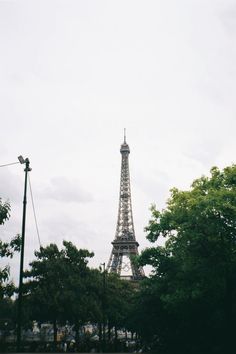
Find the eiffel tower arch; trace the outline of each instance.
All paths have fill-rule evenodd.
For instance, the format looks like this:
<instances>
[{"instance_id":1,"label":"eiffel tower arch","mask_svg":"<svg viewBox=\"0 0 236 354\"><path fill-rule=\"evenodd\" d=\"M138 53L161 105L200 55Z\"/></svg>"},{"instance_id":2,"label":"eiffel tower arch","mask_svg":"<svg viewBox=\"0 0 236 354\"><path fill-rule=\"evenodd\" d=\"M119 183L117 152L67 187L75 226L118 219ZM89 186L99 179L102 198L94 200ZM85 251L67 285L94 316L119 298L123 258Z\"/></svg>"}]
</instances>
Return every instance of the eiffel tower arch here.
<instances>
[{"instance_id":1,"label":"eiffel tower arch","mask_svg":"<svg viewBox=\"0 0 236 354\"><path fill-rule=\"evenodd\" d=\"M130 181L129 164L129 158L130 150L128 145L126 142L126 136L124 133L124 141L120 148L121 158L121 166L120 189L118 216L115 237L114 241L112 243L112 249L107 268L108 272L118 274L122 278L133 280L139 280L145 277L144 271L142 267L137 267L132 260L132 256L138 255L138 249L139 245L136 240L134 228L132 209Z\"/></svg>"}]
</instances>

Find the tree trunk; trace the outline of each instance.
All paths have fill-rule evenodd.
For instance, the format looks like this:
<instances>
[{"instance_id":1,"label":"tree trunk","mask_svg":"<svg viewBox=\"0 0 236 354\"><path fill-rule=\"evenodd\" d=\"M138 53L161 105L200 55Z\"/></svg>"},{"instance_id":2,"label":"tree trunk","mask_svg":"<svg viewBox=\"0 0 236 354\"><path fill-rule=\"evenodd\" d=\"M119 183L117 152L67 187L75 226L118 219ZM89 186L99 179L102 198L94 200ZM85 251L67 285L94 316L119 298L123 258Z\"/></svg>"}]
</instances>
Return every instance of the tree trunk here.
<instances>
[{"instance_id":1,"label":"tree trunk","mask_svg":"<svg viewBox=\"0 0 236 354\"><path fill-rule=\"evenodd\" d=\"M53 331L54 343L54 347L56 351L57 341L57 322L55 318L53 321Z\"/></svg>"},{"instance_id":2,"label":"tree trunk","mask_svg":"<svg viewBox=\"0 0 236 354\"><path fill-rule=\"evenodd\" d=\"M99 321L98 328L99 326L99 352L102 352L102 325Z\"/></svg>"},{"instance_id":3,"label":"tree trunk","mask_svg":"<svg viewBox=\"0 0 236 354\"><path fill-rule=\"evenodd\" d=\"M232 287L231 280L229 275L227 273L226 286L225 306L226 322L226 329L225 327L226 333L226 343L227 353L232 354L230 353L234 353L235 348L234 347L234 342L235 342L234 338L234 334L233 315L233 306Z\"/></svg>"},{"instance_id":4,"label":"tree trunk","mask_svg":"<svg viewBox=\"0 0 236 354\"><path fill-rule=\"evenodd\" d=\"M108 322L108 339L109 343L111 339L111 329L110 322Z\"/></svg>"},{"instance_id":5,"label":"tree trunk","mask_svg":"<svg viewBox=\"0 0 236 354\"><path fill-rule=\"evenodd\" d=\"M118 339L117 328L115 325L115 351L117 351L118 347Z\"/></svg>"}]
</instances>

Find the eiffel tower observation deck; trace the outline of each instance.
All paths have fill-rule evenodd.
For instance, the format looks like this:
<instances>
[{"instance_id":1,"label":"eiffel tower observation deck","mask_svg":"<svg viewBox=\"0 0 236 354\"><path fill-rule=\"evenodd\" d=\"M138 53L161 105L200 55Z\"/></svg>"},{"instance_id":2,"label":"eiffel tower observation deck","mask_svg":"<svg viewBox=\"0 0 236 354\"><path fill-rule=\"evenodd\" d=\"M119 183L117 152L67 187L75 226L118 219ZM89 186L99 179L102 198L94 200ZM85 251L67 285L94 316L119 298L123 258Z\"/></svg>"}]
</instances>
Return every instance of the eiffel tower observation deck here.
<instances>
[{"instance_id":1,"label":"eiffel tower observation deck","mask_svg":"<svg viewBox=\"0 0 236 354\"><path fill-rule=\"evenodd\" d=\"M124 132L124 141L120 148L121 158L121 166L120 189L118 217L115 238L112 244L113 246L107 268L108 272L114 273L118 274L121 278L132 280L141 280L145 275L142 267L137 267L132 260L132 256L138 255L138 248L139 244L136 240L134 228L132 209L130 181L129 164L129 157L130 151L129 146L126 141L126 135Z\"/></svg>"}]
</instances>

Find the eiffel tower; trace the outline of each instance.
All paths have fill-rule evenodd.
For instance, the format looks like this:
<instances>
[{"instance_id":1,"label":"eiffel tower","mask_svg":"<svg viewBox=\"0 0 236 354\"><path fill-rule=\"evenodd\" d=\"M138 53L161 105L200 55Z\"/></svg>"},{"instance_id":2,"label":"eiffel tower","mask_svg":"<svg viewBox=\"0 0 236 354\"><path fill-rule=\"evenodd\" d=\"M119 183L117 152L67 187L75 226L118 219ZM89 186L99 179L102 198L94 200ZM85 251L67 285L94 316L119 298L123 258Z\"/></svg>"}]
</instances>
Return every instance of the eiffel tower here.
<instances>
[{"instance_id":1,"label":"eiffel tower","mask_svg":"<svg viewBox=\"0 0 236 354\"><path fill-rule=\"evenodd\" d=\"M139 267L133 262L132 257L138 255L138 242L136 241L134 227L132 211L130 182L129 165L129 158L130 150L128 145L126 142L126 135L124 131L124 141L120 148L121 158L121 169L120 188L119 207L115 238L112 244L113 246L107 268L108 272L118 274L121 278L125 278L131 280L139 280L145 277L145 275L142 267Z\"/></svg>"}]
</instances>

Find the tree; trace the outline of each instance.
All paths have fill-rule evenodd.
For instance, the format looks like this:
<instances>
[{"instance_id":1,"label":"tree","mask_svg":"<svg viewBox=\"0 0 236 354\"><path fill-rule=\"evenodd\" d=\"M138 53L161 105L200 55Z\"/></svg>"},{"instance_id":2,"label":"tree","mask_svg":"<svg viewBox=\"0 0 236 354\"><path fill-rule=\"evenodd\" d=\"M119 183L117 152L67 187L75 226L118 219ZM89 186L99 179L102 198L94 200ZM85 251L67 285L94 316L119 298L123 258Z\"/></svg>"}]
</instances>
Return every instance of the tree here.
<instances>
[{"instance_id":1,"label":"tree","mask_svg":"<svg viewBox=\"0 0 236 354\"><path fill-rule=\"evenodd\" d=\"M2 202L2 200L0 197L0 225L4 224L5 221L9 219L10 215L10 206L9 202Z\"/></svg>"},{"instance_id":2,"label":"tree","mask_svg":"<svg viewBox=\"0 0 236 354\"><path fill-rule=\"evenodd\" d=\"M9 276L9 266L5 266L5 267L0 269L0 298L3 298L4 294L8 291L6 287L6 281L8 280ZM4 225L5 221L9 219L10 213L10 204L7 202L2 202L1 197L0 199L0 225ZM12 256L12 250L11 246L7 243L0 240L0 257L7 257Z\"/></svg>"},{"instance_id":3,"label":"tree","mask_svg":"<svg viewBox=\"0 0 236 354\"><path fill-rule=\"evenodd\" d=\"M105 315L110 327L114 327L118 329L121 329L126 327L129 308L134 291L134 287L132 285L129 281L120 279L116 274L107 274L106 284L105 301L105 306L106 308Z\"/></svg>"},{"instance_id":4,"label":"tree","mask_svg":"<svg viewBox=\"0 0 236 354\"><path fill-rule=\"evenodd\" d=\"M0 298L1 300L4 296L8 296L12 295L14 287L12 282L9 283L10 268L7 264L4 268L0 268ZM13 238L10 242L3 242L0 238L0 258L8 257L12 258L15 252L20 250L21 239L19 234L17 236ZM2 200L0 197L0 225L2 225L9 219L10 215L10 206L9 202L2 202Z\"/></svg>"},{"instance_id":5,"label":"tree","mask_svg":"<svg viewBox=\"0 0 236 354\"><path fill-rule=\"evenodd\" d=\"M166 238L165 245L150 248L142 252L140 259L140 265L151 264L154 269L151 279L145 281L137 300L140 310L136 309L140 318L149 325L148 332L139 328L140 333L150 340L150 335L162 352L203 353L210 353L231 352L234 338L233 333L236 320L236 166L232 165L221 171L216 167L212 168L210 177L202 177L194 181L189 191L180 191L176 188L172 189L170 198L167 203L167 208L160 212L153 205L152 210L152 217L146 230L150 241L155 243L161 235Z\"/></svg>"},{"instance_id":6,"label":"tree","mask_svg":"<svg viewBox=\"0 0 236 354\"><path fill-rule=\"evenodd\" d=\"M15 287L12 281L9 281L10 275L10 269L9 265L6 265L2 268L0 268L0 329L3 333L10 328L14 327L15 316L15 312L14 303L11 298L15 290ZM3 242L0 238L0 258L12 258L15 252L20 250L20 244L21 240L19 235L18 235L10 240L10 242ZM10 206L9 202L3 202L0 197L0 225L2 225L9 219L10 215Z\"/></svg>"},{"instance_id":7,"label":"tree","mask_svg":"<svg viewBox=\"0 0 236 354\"><path fill-rule=\"evenodd\" d=\"M110 351L118 349L117 332L118 329L124 330L129 328L129 324L128 320L129 316L129 311L131 304L134 291L134 286L129 281L120 279L118 275L113 273L109 273L106 271L98 274L96 285L97 289L96 293L98 296L95 301L99 310L94 322L98 324L99 330L100 344L103 349L103 351L109 349ZM113 328L115 331L115 338L113 337L112 332Z\"/></svg>"},{"instance_id":8,"label":"tree","mask_svg":"<svg viewBox=\"0 0 236 354\"><path fill-rule=\"evenodd\" d=\"M54 342L57 342L57 322L65 323L67 321L79 325L87 320L89 316L89 312L90 298L87 292L87 288L90 271L87 266L88 260L94 254L82 249L78 250L71 242L63 241L63 247L60 251L54 243L46 247L40 247L40 250L35 252L36 260L30 263L30 269L24 273L24 277L28 279L24 286L25 298L28 305L28 312L30 312L31 319L36 319L40 321L52 321L54 329Z\"/></svg>"}]
</instances>

